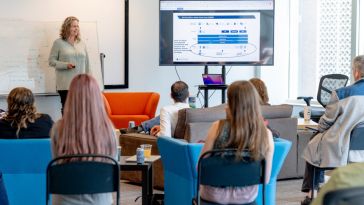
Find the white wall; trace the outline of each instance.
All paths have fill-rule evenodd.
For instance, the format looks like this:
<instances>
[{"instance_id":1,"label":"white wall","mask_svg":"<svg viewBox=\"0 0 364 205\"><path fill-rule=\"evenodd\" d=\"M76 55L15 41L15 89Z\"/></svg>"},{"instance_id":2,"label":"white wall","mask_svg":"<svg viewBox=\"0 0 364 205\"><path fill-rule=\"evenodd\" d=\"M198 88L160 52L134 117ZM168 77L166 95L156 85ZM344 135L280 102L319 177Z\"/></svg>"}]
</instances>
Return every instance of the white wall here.
<instances>
[{"instance_id":1,"label":"white wall","mask_svg":"<svg viewBox=\"0 0 364 205\"><path fill-rule=\"evenodd\" d=\"M288 98L288 91L289 87L288 83L289 77L289 38L290 40L289 31L289 8L290 0L281 0L279 1L275 0L275 40L274 44L275 50L275 57L274 66L270 67L261 67L261 79L265 82L267 86L271 104L280 104L284 103Z\"/></svg>"},{"instance_id":2,"label":"white wall","mask_svg":"<svg viewBox=\"0 0 364 205\"><path fill-rule=\"evenodd\" d=\"M99 47L99 52L106 53L105 64L105 69L112 69L112 72L105 72L105 80L106 84L113 83L112 77L117 76L116 80L124 83L124 73L123 69L124 61L123 57L124 37L124 5L122 0L79 0L75 1L71 0L53 0L49 1L41 0L16 0L12 1L0 0L0 19L4 19L8 20L15 19L30 21L61 22L68 16L77 16L81 21L88 22L96 22L98 27ZM37 97L36 100L38 111L49 113L54 120L60 118L60 108L59 97L51 96L53 97ZM2 109L6 108L4 98L0 98L0 105ZM82 27L81 34L82 36Z\"/></svg>"},{"instance_id":3,"label":"white wall","mask_svg":"<svg viewBox=\"0 0 364 205\"><path fill-rule=\"evenodd\" d=\"M105 52L107 56L105 60L105 67L114 67L119 68L123 66L122 53L123 44L122 39L123 34L120 31L123 20L123 8L120 1L112 0L80 0L76 1L66 0L54 0L50 1L34 0L18 0L10 1L0 0L2 10L8 10L5 14L0 12L0 18L25 18L30 20L53 21L59 21L70 15L74 15L85 21L97 21L99 32L99 44L100 52ZM111 90L111 92L120 91L153 91L162 94L158 108L171 103L169 95L170 85L174 82L178 80L174 67L159 67L158 63L159 17L158 10L159 0L130 0L130 5L129 74L129 89ZM289 0L283 0L279 1L275 1L276 5L275 28L275 66L269 67L262 67L261 72L261 77L267 84L272 104L282 103L288 98L288 61L289 51L288 30L289 14L288 10L289 6ZM192 96L197 94L197 85L202 83L201 75L203 72L203 67L177 67L181 79L190 85L190 92ZM49 114L56 119L60 116L60 105L58 97L39 97L37 100L38 110L42 112L50 112ZM227 83L243 79L249 79L254 76L254 67L232 67L230 71L227 75ZM211 106L219 104L221 100L220 92L216 91L211 98L209 103ZM219 68L211 68L212 72L220 73ZM0 99L0 106L4 107L4 99ZM200 107L199 100L196 105ZM204 99L200 97L202 104ZM33 5L38 5L35 9Z\"/></svg>"}]
</instances>

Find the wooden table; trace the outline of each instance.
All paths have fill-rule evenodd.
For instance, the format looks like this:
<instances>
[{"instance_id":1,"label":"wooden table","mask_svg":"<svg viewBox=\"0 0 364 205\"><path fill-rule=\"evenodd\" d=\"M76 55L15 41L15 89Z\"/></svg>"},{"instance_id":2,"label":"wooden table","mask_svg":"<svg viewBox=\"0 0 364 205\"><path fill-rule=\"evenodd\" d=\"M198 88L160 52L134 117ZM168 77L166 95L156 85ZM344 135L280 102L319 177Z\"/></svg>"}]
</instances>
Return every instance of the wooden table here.
<instances>
[{"instance_id":1,"label":"wooden table","mask_svg":"<svg viewBox=\"0 0 364 205\"><path fill-rule=\"evenodd\" d=\"M300 130L304 130L308 128L306 127L316 128L317 130L318 126L318 123L315 122L311 120L310 121L306 121L302 118L297 118L297 129Z\"/></svg>"}]
</instances>

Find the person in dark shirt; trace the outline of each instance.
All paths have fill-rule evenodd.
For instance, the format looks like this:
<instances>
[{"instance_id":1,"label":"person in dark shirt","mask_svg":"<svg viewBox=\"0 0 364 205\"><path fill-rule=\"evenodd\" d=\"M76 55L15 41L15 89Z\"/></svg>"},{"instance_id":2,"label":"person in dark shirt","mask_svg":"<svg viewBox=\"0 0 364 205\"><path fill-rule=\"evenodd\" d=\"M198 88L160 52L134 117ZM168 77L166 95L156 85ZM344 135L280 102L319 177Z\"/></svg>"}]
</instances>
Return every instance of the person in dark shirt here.
<instances>
[{"instance_id":1,"label":"person in dark shirt","mask_svg":"<svg viewBox=\"0 0 364 205\"><path fill-rule=\"evenodd\" d=\"M49 115L45 114L37 113L36 108L34 102L34 96L31 90L23 87L17 87L12 90L7 97L8 109L4 116L0 120L0 139L14 139L37 138L49 138L50 134L50 130L53 124L53 121Z\"/></svg>"}]
</instances>

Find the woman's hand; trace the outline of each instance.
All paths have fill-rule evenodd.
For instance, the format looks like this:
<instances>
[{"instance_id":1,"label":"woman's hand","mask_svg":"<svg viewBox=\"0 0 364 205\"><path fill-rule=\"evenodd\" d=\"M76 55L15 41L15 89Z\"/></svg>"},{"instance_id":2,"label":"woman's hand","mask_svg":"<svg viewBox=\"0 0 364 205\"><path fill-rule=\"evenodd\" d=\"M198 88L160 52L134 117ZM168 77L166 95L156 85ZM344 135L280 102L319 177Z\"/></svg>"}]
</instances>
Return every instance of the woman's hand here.
<instances>
[{"instance_id":1,"label":"woman's hand","mask_svg":"<svg viewBox=\"0 0 364 205\"><path fill-rule=\"evenodd\" d=\"M160 126L158 125L156 125L152 127L150 131L150 134L154 136L156 136L160 131Z\"/></svg>"},{"instance_id":2,"label":"woman's hand","mask_svg":"<svg viewBox=\"0 0 364 205\"><path fill-rule=\"evenodd\" d=\"M74 69L75 67L75 65L70 63L71 64L67 64L67 69Z\"/></svg>"}]
</instances>

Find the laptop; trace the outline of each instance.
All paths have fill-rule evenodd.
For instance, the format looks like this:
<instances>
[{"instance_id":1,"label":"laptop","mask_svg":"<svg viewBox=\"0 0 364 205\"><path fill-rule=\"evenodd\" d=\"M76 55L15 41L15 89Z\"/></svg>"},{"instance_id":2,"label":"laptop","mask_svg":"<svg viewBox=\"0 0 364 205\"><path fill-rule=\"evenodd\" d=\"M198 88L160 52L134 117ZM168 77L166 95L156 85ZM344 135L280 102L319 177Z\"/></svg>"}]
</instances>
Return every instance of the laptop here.
<instances>
[{"instance_id":1,"label":"laptop","mask_svg":"<svg viewBox=\"0 0 364 205\"><path fill-rule=\"evenodd\" d=\"M204 85L225 85L225 83L223 79L222 74L202 74L202 78L203 78Z\"/></svg>"}]
</instances>

